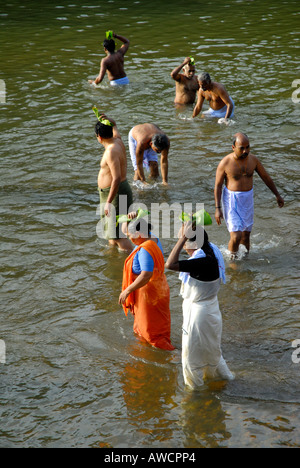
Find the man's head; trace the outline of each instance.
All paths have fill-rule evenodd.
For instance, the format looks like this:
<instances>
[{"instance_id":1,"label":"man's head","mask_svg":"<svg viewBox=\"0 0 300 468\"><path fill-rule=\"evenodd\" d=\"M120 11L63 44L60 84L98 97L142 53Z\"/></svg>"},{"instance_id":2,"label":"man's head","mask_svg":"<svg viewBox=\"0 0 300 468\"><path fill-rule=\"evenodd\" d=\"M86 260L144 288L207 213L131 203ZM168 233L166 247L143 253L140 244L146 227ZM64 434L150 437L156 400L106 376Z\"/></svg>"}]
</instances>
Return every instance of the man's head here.
<instances>
[{"instance_id":1,"label":"man's head","mask_svg":"<svg viewBox=\"0 0 300 468\"><path fill-rule=\"evenodd\" d=\"M112 39L105 39L103 43L103 45L104 49L108 51L110 53L114 53L115 49L115 41Z\"/></svg>"},{"instance_id":2,"label":"man's head","mask_svg":"<svg viewBox=\"0 0 300 468\"><path fill-rule=\"evenodd\" d=\"M250 149L250 144L249 139L247 135L239 132L240 133L235 134L232 146L233 152L234 152L237 159L245 159L249 155Z\"/></svg>"},{"instance_id":3,"label":"man's head","mask_svg":"<svg viewBox=\"0 0 300 468\"><path fill-rule=\"evenodd\" d=\"M196 70L194 65L192 65L189 63L190 64L186 64L183 68L184 75L189 79L193 78Z\"/></svg>"},{"instance_id":4,"label":"man's head","mask_svg":"<svg viewBox=\"0 0 300 468\"><path fill-rule=\"evenodd\" d=\"M161 153L164 149L168 149L169 147L169 141L168 137L164 134L155 134L152 138L152 139L150 143L151 148L157 153Z\"/></svg>"},{"instance_id":5,"label":"man's head","mask_svg":"<svg viewBox=\"0 0 300 468\"><path fill-rule=\"evenodd\" d=\"M198 81L200 86L203 91L206 91L210 89L211 87L211 82L212 84L211 78L209 74L209 73L206 72L201 74L198 77Z\"/></svg>"},{"instance_id":6,"label":"man's head","mask_svg":"<svg viewBox=\"0 0 300 468\"><path fill-rule=\"evenodd\" d=\"M98 140L99 142L99 138L102 139L109 139L113 137L113 127L108 125L105 125L99 121L98 121L95 126L95 133Z\"/></svg>"}]
</instances>

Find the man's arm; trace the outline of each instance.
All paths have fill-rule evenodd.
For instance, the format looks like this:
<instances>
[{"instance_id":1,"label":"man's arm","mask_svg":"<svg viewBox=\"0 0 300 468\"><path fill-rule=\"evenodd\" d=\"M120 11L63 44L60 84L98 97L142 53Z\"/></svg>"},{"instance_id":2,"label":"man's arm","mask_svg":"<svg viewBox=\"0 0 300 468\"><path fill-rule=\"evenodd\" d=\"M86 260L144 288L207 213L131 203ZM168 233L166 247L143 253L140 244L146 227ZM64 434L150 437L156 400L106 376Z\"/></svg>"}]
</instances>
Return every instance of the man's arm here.
<instances>
[{"instance_id":1,"label":"man's arm","mask_svg":"<svg viewBox=\"0 0 300 468\"><path fill-rule=\"evenodd\" d=\"M99 75L98 74L97 78L93 81L90 82L93 83L96 85L102 82L105 76L107 68L105 58L101 60Z\"/></svg>"},{"instance_id":2,"label":"man's arm","mask_svg":"<svg viewBox=\"0 0 300 468\"><path fill-rule=\"evenodd\" d=\"M130 41L126 38L122 36L118 35L114 33L113 32L113 37L114 37L124 43L123 44L121 47L117 52L122 53L120 54L125 55L128 50L130 43Z\"/></svg>"},{"instance_id":3,"label":"man's arm","mask_svg":"<svg viewBox=\"0 0 300 468\"><path fill-rule=\"evenodd\" d=\"M194 108L193 115L192 117L195 118L201 111L203 104L205 98L204 97L202 93L201 88L198 92L198 97L196 105Z\"/></svg>"},{"instance_id":4,"label":"man's arm","mask_svg":"<svg viewBox=\"0 0 300 468\"><path fill-rule=\"evenodd\" d=\"M283 199L280 195L276 187L274 182L260 161L257 159L256 171L267 187L272 191L275 196L277 200L278 205L281 209L284 205L284 201Z\"/></svg>"},{"instance_id":5,"label":"man's arm","mask_svg":"<svg viewBox=\"0 0 300 468\"><path fill-rule=\"evenodd\" d=\"M161 169L162 181L163 185L168 185L168 157L169 147L168 149L164 149L161 153Z\"/></svg>"},{"instance_id":6,"label":"man's arm","mask_svg":"<svg viewBox=\"0 0 300 468\"><path fill-rule=\"evenodd\" d=\"M227 107L227 111L225 116L225 120L226 119L230 118L233 108L233 105L229 95L224 86L221 85L219 88L219 95Z\"/></svg>"},{"instance_id":7,"label":"man's arm","mask_svg":"<svg viewBox=\"0 0 300 468\"><path fill-rule=\"evenodd\" d=\"M187 57L182 64L177 67L171 72L171 76L174 80L179 82L181 81L181 77L180 72L184 66L190 63L190 57Z\"/></svg>"},{"instance_id":8,"label":"man's arm","mask_svg":"<svg viewBox=\"0 0 300 468\"><path fill-rule=\"evenodd\" d=\"M144 150L144 149L141 143L138 142L136 148L136 157L137 171L138 179L142 181L143 182L145 182L145 178L143 166Z\"/></svg>"},{"instance_id":9,"label":"man's arm","mask_svg":"<svg viewBox=\"0 0 300 468\"><path fill-rule=\"evenodd\" d=\"M215 184L214 192L215 202L215 218L218 225L221 225L221 220L223 217L222 209L221 207L222 187L224 182L225 176L224 163L225 162L221 161L218 166L216 173Z\"/></svg>"},{"instance_id":10,"label":"man's arm","mask_svg":"<svg viewBox=\"0 0 300 468\"><path fill-rule=\"evenodd\" d=\"M117 127L115 120L110 117L108 117L104 114L103 114L99 117L109 120L113 125L113 138L123 139L121 137L121 135Z\"/></svg>"}]
</instances>

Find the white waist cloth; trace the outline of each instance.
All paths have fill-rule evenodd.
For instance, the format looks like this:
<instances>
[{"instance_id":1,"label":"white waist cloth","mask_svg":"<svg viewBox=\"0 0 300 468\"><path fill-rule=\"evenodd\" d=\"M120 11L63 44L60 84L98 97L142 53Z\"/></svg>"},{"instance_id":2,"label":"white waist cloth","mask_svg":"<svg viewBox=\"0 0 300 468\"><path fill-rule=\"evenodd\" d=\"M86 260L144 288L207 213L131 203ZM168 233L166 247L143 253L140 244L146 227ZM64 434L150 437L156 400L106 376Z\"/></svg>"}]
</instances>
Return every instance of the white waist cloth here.
<instances>
[{"instance_id":1,"label":"white waist cloth","mask_svg":"<svg viewBox=\"0 0 300 468\"><path fill-rule=\"evenodd\" d=\"M203 377L226 380L231 380L234 378L227 365L222 355L221 347L222 327L222 319L217 296L220 287L221 279L210 282L202 282L190 277L187 283L182 285L181 294L184 299L183 304L183 324L182 347L182 356L183 376L186 385L194 389L204 384Z\"/></svg>"},{"instance_id":2,"label":"white waist cloth","mask_svg":"<svg viewBox=\"0 0 300 468\"><path fill-rule=\"evenodd\" d=\"M110 81L110 85L113 86L120 86L129 84L129 80L127 76L126 77L115 80Z\"/></svg>"},{"instance_id":3,"label":"white waist cloth","mask_svg":"<svg viewBox=\"0 0 300 468\"><path fill-rule=\"evenodd\" d=\"M224 106L224 107L218 110L215 110L211 108L210 107L207 111L203 112L204 115L208 117L225 118L227 111L227 105ZM234 115L235 106L234 102L230 96L230 99L233 105L233 108L230 116L228 117L233 119Z\"/></svg>"},{"instance_id":4,"label":"white waist cloth","mask_svg":"<svg viewBox=\"0 0 300 468\"><path fill-rule=\"evenodd\" d=\"M231 191L224 187L222 197L222 205L224 218L229 232L235 232L239 231L242 232L246 231L251 232L253 226L254 218L254 210L253 189L245 192Z\"/></svg>"},{"instance_id":5,"label":"white waist cloth","mask_svg":"<svg viewBox=\"0 0 300 468\"><path fill-rule=\"evenodd\" d=\"M130 154L133 167L136 172L137 168L136 157L136 153L137 141L133 138L132 134L132 130L134 129L131 129L128 136L128 141ZM156 152L150 148L144 151L143 160L143 166L147 169L149 169L149 162L154 161L154 162L158 162L158 156Z\"/></svg>"}]
</instances>

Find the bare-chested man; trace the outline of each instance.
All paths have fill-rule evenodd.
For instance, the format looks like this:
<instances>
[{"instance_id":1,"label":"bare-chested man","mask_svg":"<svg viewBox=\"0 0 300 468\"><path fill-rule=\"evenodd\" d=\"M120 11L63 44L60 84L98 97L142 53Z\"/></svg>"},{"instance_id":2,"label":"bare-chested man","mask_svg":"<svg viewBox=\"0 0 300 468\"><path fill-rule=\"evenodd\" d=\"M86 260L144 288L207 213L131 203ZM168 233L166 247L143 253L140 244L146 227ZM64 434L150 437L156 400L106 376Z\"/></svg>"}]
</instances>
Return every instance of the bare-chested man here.
<instances>
[{"instance_id":1,"label":"bare-chested man","mask_svg":"<svg viewBox=\"0 0 300 468\"><path fill-rule=\"evenodd\" d=\"M215 202L216 206L215 219L220 226L223 213L230 236L230 240L228 245L228 249L231 253L234 259L238 252L240 244L244 245L249 253L250 247L250 234L252 229L254 217L253 192L253 175L256 171L266 185L275 194L279 208L284 207L284 200L279 194L275 185L272 179L263 166L259 159L250 152L250 144L247 135L241 133L237 133L232 145L233 152L223 158L219 164L216 172L215 189ZM226 184L222 192L223 183ZM221 206L221 197L222 199L222 209Z\"/></svg>"},{"instance_id":2,"label":"bare-chested man","mask_svg":"<svg viewBox=\"0 0 300 468\"><path fill-rule=\"evenodd\" d=\"M207 100L210 107L208 111L203 112L203 117L212 117L229 119L234 117L234 103L228 93L226 89L222 84L212 81L210 75L207 73L203 73L198 76L198 80L200 88L198 93L198 97L196 105L193 112L193 118L197 116L201 112L204 101Z\"/></svg>"},{"instance_id":3,"label":"bare-chested man","mask_svg":"<svg viewBox=\"0 0 300 468\"><path fill-rule=\"evenodd\" d=\"M170 140L159 127L151 123L146 123L135 126L131 129L128 137L130 154L134 170L135 171L134 180L139 180L145 183L144 165L150 172L150 177L155 179L159 176L158 161L157 153L161 153L161 173L163 185L168 185L168 154L170 146Z\"/></svg>"},{"instance_id":4,"label":"bare-chested man","mask_svg":"<svg viewBox=\"0 0 300 468\"><path fill-rule=\"evenodd\" d=\"M108 78L111 86L117 86L122 85L129 84L129 80L124 70L124 56L127 51L129 47L130 43L128 39L122 36L113 33L113 37L118 39L123 42L123 44L120 49L115 52L115 41L112 39L105 39L103 43L105 54L106 52L106 57L101 60L100 67L100 71L98 77L94 81L89 79L89 83L97 85L102 82L107 71Z\"/></svg>"},{"instance_id":5,"label":"bare-chested man","mask_svg":"<svg viewBox=\"0 0 300 468\"><path fill-rule=\"evenodd\" d=\"M126 150L114 120L103 115L100 115L101 120L96 123L95 130L96 136L98 141L105 149L100 165L100 170L98 176L98 188L100 196L100 213L102 222L104 238L108 239L110 245L118 246L120 250L132 252L132 243L121 233L120 226L116 227L116 216L122 214L127 214L129 208L132 204L133 200L131 188L127 180L127 163Z\"/></svg>"},{"instance_id":6,"label":"bare-chested man","mask_svg":"<svg viewBox=\"0 0 300 468\"><path fill-rule=\"evenodd\" d=\"M182 105L193 104L196 98L196 94L199 89L199 85L197 77L195 75L195 66L192 61L190 57L186 57L183 63L177 67L171 72L171 76L176 82L176 86L175 105ZM183 69L183 73L179 72Z\"/></svg>"}]
</instances>

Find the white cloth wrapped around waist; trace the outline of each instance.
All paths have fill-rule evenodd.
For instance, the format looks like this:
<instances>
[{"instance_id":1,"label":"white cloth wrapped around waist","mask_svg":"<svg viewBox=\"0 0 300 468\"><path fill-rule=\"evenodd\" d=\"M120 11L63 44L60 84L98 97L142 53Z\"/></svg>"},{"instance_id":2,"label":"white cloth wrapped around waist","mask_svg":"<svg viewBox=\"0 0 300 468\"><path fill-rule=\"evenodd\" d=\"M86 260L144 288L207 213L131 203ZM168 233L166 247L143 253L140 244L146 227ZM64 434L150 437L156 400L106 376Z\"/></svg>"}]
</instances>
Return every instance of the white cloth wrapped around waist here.
<instances>
[{"instance_id":1,"label":"white cloth wrapped around waist","mask_svg":"<svg viewBox=\"0 0 300 468\"><path fill-rule=\"evenodd\" d=\"M254 218L254 209L253 188L249 191L231 191L225 186L223 190L222 197L222 205L224 218L229 232L235 232L240 231L242 232L247 231L251 232L253 226Z\"/></svg>"}]
</instances>

